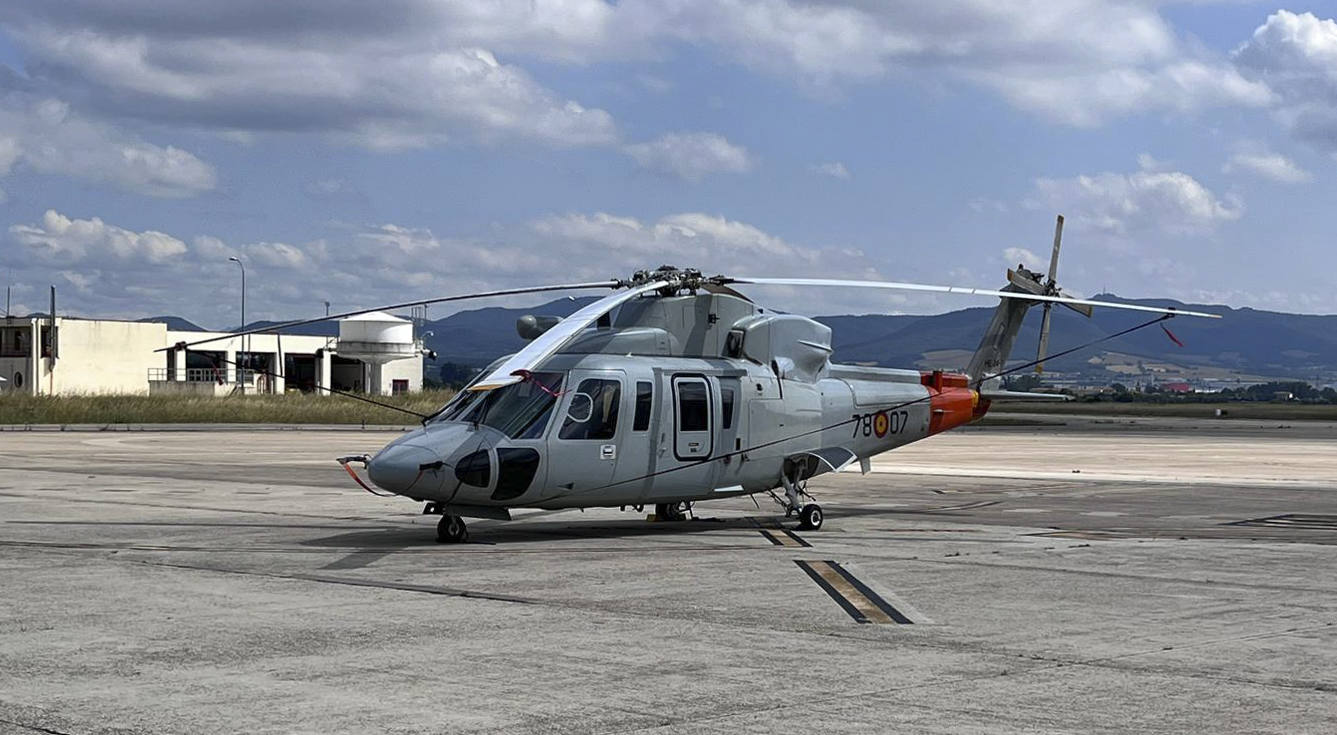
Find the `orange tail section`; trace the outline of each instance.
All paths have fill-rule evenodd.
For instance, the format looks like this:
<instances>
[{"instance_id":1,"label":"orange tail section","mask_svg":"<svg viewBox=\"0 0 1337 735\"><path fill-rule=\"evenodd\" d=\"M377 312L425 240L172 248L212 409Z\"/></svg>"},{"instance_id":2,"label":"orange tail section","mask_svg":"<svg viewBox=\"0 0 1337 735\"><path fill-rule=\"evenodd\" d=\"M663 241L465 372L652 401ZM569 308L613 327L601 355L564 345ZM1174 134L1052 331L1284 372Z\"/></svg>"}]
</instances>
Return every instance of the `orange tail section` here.
<instances>
[{"instance_id":1,"label":"orange tail section","mask_svg":"<svg viewBox=\"0 0 1337 735\"><path fill-rule=\"evenodd\" d=\"M979 392L970 388L970 379L967 375L940 371L922 372L921 383L930 390L931 415L929 429L930 436L970 422L984 416L989 406L989 401L981 400Z\"/></svg>"}]
</instances>

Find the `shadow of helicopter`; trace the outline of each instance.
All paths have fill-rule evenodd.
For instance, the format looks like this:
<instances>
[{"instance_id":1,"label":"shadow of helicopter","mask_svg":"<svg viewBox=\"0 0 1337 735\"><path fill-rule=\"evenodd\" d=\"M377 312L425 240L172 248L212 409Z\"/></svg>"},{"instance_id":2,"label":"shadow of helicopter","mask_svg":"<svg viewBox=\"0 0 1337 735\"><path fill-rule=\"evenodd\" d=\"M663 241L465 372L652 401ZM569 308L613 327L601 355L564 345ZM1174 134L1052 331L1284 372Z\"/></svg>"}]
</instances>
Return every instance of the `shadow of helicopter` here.
<instances>
[{"instance_id":1,"label":"shadow of helicopter","mask_svg":"<svg viewBox=\"0 0 1337 735\"><path fill-rule=\"evenodd\" d=\"M473 524L472 537L462 547L523 544L559 540L672 539L725 530L759 531L786 528L785 516L778 514L721 517L699 516L684 521L648 522L639 517L625 519L536 519L532 516L508 522L480 521ZM351 549L346 560L339 560L325 568L355 568L400 551L450 547L437 543L435 536L420 525L341 533L302 541L298 545L314 548ZM842 506L838 512L843 516L924 516L968 519L970 510L996 503L990 502L964 507L899 508ZM626 551L625 547L610 546L594 548L581 547L580 551Z\"/></svg>"}]
</instances>

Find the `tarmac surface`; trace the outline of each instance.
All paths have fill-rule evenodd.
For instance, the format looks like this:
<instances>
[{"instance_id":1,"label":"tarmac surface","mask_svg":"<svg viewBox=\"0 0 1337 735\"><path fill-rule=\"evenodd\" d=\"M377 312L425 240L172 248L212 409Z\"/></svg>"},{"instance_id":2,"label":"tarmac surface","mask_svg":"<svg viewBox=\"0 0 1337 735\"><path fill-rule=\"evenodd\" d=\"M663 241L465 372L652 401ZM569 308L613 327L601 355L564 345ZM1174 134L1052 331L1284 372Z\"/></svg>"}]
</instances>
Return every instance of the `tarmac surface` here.
<instances>
[{"instance_id":1,"label":"tarmac surface","mask_svg":"<svg viewBox=\"0 0 1337 735\"><path fill-rule=\"evenodd\" d=\"M1064 418L1051 425L969 428L878 457L872 474L823 475L809 485L827 513L823 530L797 533L766 497L699 504L694 522L653 523L631 510L527 511L514 522L470 521L471 544L434 544L434 520L408 500L374 498L357 489L330 458L375 450L394 435L384 431L0 431L0 732L29 733L627 733L1336 732L1337 703L1337 424Z\"/></svg>"}]
</instances>

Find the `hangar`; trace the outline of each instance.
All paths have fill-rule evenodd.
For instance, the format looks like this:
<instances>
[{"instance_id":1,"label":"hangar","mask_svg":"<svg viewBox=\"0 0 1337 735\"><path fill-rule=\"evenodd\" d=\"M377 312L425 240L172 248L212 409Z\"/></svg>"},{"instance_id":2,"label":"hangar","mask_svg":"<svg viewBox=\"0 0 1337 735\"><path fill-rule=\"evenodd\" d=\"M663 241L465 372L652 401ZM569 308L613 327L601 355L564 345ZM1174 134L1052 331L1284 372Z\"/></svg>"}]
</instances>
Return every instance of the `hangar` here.
<instances>
[{"instance_id":1,"label":"hangar","mask_svg":"<svg viewBox=\"0 0 1337 735\"><path fill-rule=\"evenodd\" d=\"M223 395L235 392L273 394L294 391L328 393L328 389L379 395L421 391L424 348L415 336L412 321L377 312L339 321L338 337L307 334L257 334L244 337L229 337L192 350L170 349L176 344L223 336L227 333L172 330L166 323L35 315L2 318L0 328L0 390L38 395L112 394L172 394Z\"/></svg>"}]
</instances>

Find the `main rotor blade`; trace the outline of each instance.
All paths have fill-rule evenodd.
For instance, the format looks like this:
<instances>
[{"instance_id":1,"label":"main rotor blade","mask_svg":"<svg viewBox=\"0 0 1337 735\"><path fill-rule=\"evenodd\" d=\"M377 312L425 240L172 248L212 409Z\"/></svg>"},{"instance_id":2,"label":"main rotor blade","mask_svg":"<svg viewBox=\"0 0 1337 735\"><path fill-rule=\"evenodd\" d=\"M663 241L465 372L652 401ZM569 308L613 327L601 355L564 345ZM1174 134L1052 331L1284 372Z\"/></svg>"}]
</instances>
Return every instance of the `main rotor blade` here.
<instances>
[{"instance_id":1,"label":"main rotor blade","mask_svg":"<svg viewBox=\"0 0 1337 735\"><path fill-rule=\"evenodd\" d=\"M1218 314L1177 309L1173 307L1157 307L1054 296L1049 296L1020 292L966 287L877 281L824 279L725 277L720 282L728 284L741 284L854 288L871 288L988 296L1058 303L1070 305L1085 305L1144 312L1219 319Z\"/></svg>"},{"instance_id":2,"label":"main rotor blade","mask_svg":"<svg viewBox=\"0 0 1337 735\"><path fill-rule=\"evenodd\" d=\"M550 357L561 350L581 332L614 308L642 294L652 292L669 285L667 281L662 280L636 286L604 297L567 317L532 341L521 350L508 358L480 380L468 387L468 391L486 391L521 382L525 373L535 371Z\"/></svg>"},{"instance_id":3,"label":"main rotor blade","mask_svg":"<svg viewBox=\"0 0 1337 735\"><path fill-rule=\"evenodd\" d=\"M223 336L204 339L155 350L161 352L204 344L248 335L272 332L304 325L356 316L376 311L388 311L416 306L489 297L569 290L581 290L603 288L615 288L620 284L616 281L582 283L508 289L410 301L345 312L307 319L290 321L261 328L231 332Z\"/></svg>"}]
</instances>

